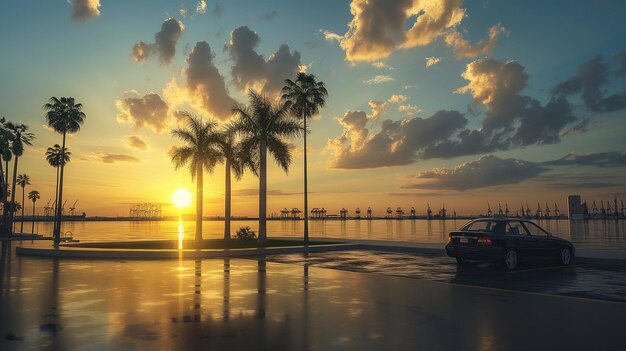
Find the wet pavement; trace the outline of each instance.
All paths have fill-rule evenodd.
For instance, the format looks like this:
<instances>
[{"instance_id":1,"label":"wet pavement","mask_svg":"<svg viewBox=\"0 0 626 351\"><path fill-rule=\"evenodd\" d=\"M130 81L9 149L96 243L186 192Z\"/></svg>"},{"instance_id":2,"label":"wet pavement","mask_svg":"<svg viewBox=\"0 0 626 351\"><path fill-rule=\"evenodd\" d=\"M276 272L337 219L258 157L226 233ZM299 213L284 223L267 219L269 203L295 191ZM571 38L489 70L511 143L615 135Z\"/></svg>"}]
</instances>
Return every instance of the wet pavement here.
<instances>
[{"instance_id":1,"label":"wet pavement","mask_svg":"<svg viewBox=\"0 0 626 351\"><path fill-rule=\"evenodd\" d=\"M473 263L467 266L458 266L453 258L423 254L360 251L350 251L267 256L269 261L285 263L299 264L350 271L397 276L459 284L527 292L587 298L611 301L626 302L626 268L584 265L576 264L571 267L563 267L553 262L532 262L520 263L520 267L514 271L507 271L500 265L493 263Z\"/></svg>"},{"instance_id":2,"label":"wet pavement","mask_svg":"<svg viewBox=\"0 0 626 351\"><path fill-rule=\"evenodd\" d=\"M451 264L439 273L434 272L444 258L423 257L399 254L340 252L343 258L328 259L327 254L315 254L308 257L280 256L264 259L147 260L121 261L35 258L15 255L13 248L3 244L0 263L0 350L206 350L210 349L281 350L387 350L410 349L441 350L561 350L621 350L626 340L623 330L626 303L484 288L449 283L464 276ZM469 270L485 270L496 280L527 274L542 275L544 271L530 271L511 274L479 265ZM376 268L379 274L367 274L342 270L371 270ZM397 276L386 275L395 264ZM321 268L335 263L337 269ZM290 261L286 264L271 261Z\"/></svg>"}]
</instances>

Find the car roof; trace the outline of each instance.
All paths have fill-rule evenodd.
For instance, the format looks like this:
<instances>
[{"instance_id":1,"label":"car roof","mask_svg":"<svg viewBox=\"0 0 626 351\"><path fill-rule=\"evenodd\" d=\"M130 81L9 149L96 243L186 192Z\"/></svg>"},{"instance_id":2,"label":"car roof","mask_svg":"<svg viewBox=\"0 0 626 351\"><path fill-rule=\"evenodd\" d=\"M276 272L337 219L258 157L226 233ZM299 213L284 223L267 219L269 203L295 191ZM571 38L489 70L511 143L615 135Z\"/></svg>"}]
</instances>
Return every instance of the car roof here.
<instances>
[{"instance_id":1,"label":"car roof","mask_svg":"<svg viewBox=\"0 0 626 351\"><path fill-rule=\"evenodd\" d=\"M494 218L487 217L483 218L477 218L470 221L470 222L485 221L500 221L502 222L511 221L532 222L531 220L522 218Z\"/></svg>"}]
</instances>

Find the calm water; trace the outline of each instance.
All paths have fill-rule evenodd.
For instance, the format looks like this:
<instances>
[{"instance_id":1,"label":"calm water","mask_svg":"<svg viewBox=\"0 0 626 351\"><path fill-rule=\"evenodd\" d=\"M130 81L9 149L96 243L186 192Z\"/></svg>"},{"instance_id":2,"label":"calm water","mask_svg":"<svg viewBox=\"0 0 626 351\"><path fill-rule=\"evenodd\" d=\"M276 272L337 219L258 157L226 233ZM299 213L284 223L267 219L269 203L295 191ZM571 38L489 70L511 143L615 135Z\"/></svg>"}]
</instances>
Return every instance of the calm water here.
<instances>
[{"instance_id":1,"label":"calm water","mask_svg":"<svg viewBox=\"0 0 626 351\"><path fill-rule=\"evenodd\" d=\"M445 243L448 233L461 227L468 220L391 220L341 220L310 221L310 237L386 240L427 243ZM74 237L82 242L99 241L120 241L166 239L178 239L178 223L174 221L137 222L127 221L118 222L64 222L63 232L71 231ZM626 250L626 232L624 220L569 221L565 220L538 220L537 223L555 235L573 241L578 248L609 249ZM268 237L302 237L303 221L285 221L268 221ZM223 221L204 221L203 226L203 238L223 238ZM257 232L258 221L232 221L231 226L233 235L238 227L249 226ZM191 239L195 230L195 221L184 221L183 226L186 234L185 239ZM47 235L52 232L52 223L39 223L36 232Z\"/></svg>"}]
</instances>

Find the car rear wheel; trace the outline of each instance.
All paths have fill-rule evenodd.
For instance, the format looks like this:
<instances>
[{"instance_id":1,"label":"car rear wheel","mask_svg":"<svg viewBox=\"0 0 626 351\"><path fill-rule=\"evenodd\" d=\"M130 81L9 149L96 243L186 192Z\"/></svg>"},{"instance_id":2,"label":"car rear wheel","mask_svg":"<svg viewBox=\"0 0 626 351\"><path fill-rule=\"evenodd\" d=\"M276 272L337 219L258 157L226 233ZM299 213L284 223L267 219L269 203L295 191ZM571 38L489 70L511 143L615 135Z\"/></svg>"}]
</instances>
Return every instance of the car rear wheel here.
<instances>
[{"instance_id":1,"label":"car rear wheel","mask_svg":"<svg viewBox=\"0 0 626 351\"><path fill-rule=\"evenodd\" d=\"M570 248L566 246L563 246L559 252L559 260L560 264L565 266L570 265L571 265L572 261L572 253Z\"/></svg>"},{"instance_id":2,"label":"car rear wheel","mask_svg":"<svg viewBox=\"0 0 626 351\"><path fill-rule=\"evenodd\" d=\"M513 270L517 268L518 262L518 255L516 250L511 248L510 248L505 251L504 256L504 262L503 262L507 270Z\"/></svg>"},{"instance_id":3,"label":"car rear wheel","mask_svg":"<svg viewBox=\"0 0 626 351\"><path fill-rule=\"evenodd\" d=\"M472 261L469 259L460 257L456 257L457 264L462 265L467 265Z\"/></svg>"}]
</instances>

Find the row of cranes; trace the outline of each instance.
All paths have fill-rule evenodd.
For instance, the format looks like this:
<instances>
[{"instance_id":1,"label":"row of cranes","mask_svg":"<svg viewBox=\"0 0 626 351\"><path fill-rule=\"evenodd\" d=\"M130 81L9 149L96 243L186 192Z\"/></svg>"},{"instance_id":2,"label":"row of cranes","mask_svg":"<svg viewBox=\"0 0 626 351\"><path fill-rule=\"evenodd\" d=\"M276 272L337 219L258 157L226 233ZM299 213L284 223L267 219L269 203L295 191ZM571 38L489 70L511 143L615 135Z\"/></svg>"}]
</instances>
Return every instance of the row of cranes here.
<instances>
[{"instance_id":1,"label":"row of cranes","mask_svg":"<svg viewBox=\"0 0 626 351\"><path fill-rule=\"evenodd\" d=\"M322 219L333 218L346 219L350 218L359 219L363 218L370 219L377 218L373 216L373 209L369 206L365 212L365 217L362 217L362 211L358 206L354 211L354 216L349 216L349 212L346 208L342 208L339 212L339 214L329 214L325 208L312 208L310 216L311 219ZM394 218L398 219L411 218L418 218L415 207L411 207L408 215L401 207L397 207L395 211L389 206L386 210L386 215L384 218L390 219ZM293 208L290 210L286 208L280 211L280 219L300 219L300 214L303 212L297 208ZM446 219L447 211L444 206L440 208L437 214L433 214L432 208L428 205L425 218L431 219L435 218ZM456 219L456 211L454 211L454 216ZM420 216L422 219L424 216Z\"/></svg>"},{"instance_id":2,"label":"row of cranes","mask_svg":"<svg viewBox=\"0 0 626 351\"><path fill-rule=\"evenodd\" d=\"M57 212L56 199L51 206L52 199L49 199L49 200L43 209L44 211L44 217L50 217L55 216L56 210ZM76 216L76 205L78 201L78 198L69 208L68 215L71 216ZM69 200L65 200L62 205L61 208L61 212L62 216L67 214L65 212L65 207L68 201Z\"/></svg>"},{"instance_id":3,"label":"row of cranes","mask_svg":"<svg viewBox=\"0 0 626 351\"><path fill-rule=\"evenodd\" d=\"M561 218L562 216L557 204L554 202L554 212L551 211L547 202L545 204L545 210L542 210L541 206L538 202L536 211L533 213L530 209L527 202L525 209L523 204L521 204L520 209L514 212L514 214L510 211L507 203L505 203L505 207L503 211L501 204L498 204L498 211L496 212L492 211L490 204L488 204L487 217L509 217L532 218L538 218L536 219L545 218Z\"/></svg>"},{"instance_id":4,"label":"row of cranes","mask_svg":"<svg viewBox=\"0 0 626 351\"><path fill-rule=\"evenodd\" d=\"M604 200L602 200L599 208L594 200L592 204L591 209L588 209L586 201L583 205L583 209L584 213L587 218L626 218L626 207L622 198L621 202L621 206L618 206L618 202L616 196L613 200L613 207L610 200L606 202L606 208Z\"/></svg>"}]
</instances>

